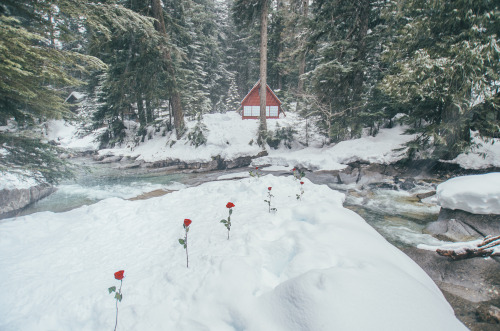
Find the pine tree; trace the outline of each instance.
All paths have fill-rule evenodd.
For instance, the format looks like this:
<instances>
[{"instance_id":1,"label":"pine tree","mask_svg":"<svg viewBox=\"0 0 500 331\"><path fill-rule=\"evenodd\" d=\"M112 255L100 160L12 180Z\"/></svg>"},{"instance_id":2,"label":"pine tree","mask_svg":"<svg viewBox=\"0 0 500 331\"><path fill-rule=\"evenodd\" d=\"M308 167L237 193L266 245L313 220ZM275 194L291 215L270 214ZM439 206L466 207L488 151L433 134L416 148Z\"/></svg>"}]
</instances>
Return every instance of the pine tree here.
<instances>
[{"instance_id":1,"label":"pine tree","mask_svg":"<svg viewBox=\"0 0 500 331\"><path fill-rule=\"evenodd\" d=\"M260 121L257 140L259 145L263 145L265 142L267 134L266 109L266 98L267 92L266 88L267 84L267 44L268 40L267 36L268 18L268 8L269 4L268 0L236 0L234 7L234 15L236 20L247 25L259 17L260 27L260 72L259 76L260 86L259 92L260 100Z\"/></svg>"},{"instance_id":2,"label":"pine tree","mask_svg":"<svg viewBox=\"0 0 500 331\"><path fill-rule=\"evenodd\" d=\"M417 139L410 144L410 157L430 155L435 158L453 158L471 144L470 131L474 117L481 123L480 116L475 116L476 104L481 102L495 105L495 95L498 91L500 52L498 45L498 31L500 31L500 5L495 1L450 1L438 0L428 1L415 0L402 3L398 15L403 23L397 37L386 52L386 60L392 63L390 75L386 76L380 87L382 91L407 110L408 120L419 134ZM481 125L476 121L474 125Z\"/></svg>"},{"instance_id":3,"label":"pine tree","mask_svg":"<svg viewBox=\"0 0 500 331\"><path fill-rule=\"evenodd\" d=\"M227 111L233 111L239 108L241 99L238 93L238 92L235 79L234 74L230 76L230 84L226 99L225 98L225 103Z\"/></svg>"}]
</instances>

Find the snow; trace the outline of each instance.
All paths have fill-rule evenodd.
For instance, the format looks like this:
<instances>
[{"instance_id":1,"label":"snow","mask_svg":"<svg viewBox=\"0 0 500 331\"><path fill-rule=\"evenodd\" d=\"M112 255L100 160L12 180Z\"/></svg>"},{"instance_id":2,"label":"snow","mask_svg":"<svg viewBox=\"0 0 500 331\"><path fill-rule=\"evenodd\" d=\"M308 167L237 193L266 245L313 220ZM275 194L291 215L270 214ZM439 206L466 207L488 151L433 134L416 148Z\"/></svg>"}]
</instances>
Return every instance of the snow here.
<instances>
[{"instance_id":1,"label":"snow","mask_svg":"<svg viewBox=\"0 0 500 331\"><path fill-rule=\"evenodd\" d=\"M74 92L71 92L69 96L66 98L65 102L67 102L70 98L72 96L78 101L82 100L86 95L82 93L76 91L72 91Z\"/></svg>"},{"instance_id":2,"label":"snow","mask_svg":"<svg viewBox=\"0 0 500 331\"><path fill-rule=\"evenodd\" d=\"M465 252L466 249L472 249L470 250L478 249L478 246L483 243L484 239L478 239L473 241L463 242L459 242L449 243L437 246L429 245L425 244L421 244L417 246L420 249L431 251L437 251L438 249L445 250L454 250L458 253L459 252ZM500 246L496 246L491 248L492 250L492 254L500 254Z\"/></svg>"},{"instance_id":3,"label":"snow","mask_svg":"<svg viewBox=\"0 0 500 331\"><path fill-rule=\"evenodd\" d=\"M129 144L121 148L105 149L98 152L101 154L128 155L147 162L151 162L168 159L178 159L188 162L209 162L214 157L218 155L225 159L234 159L241 156L256 155L262 150L255 141L257 135L258 121L248 120L242 120L240 115L234 112L229 112L224 114L210 114L204 115L203 121L209 131L206 133L207 143L196 148L190 144L185 135L182 140L177 141L170 133L163 137L157 136L143 144L136 146ZM196 121L187 121L186 126L189 131L196 125Z\"/></svg>"},{"instance_id":4,"label":"snow","mask_svg":"<svg viewBox=\"0 0 500 331\"><path fill-rule=\"evenodd\" d=\"M24 171L20 171L16 172L11 170L9 171L4 171L0 170L0 190L28 189L29 188L40 184L35 178L36 176L32 173Z\"/></svg>"},{"instance_id":5,"label":"snow","mask_svg":"<svg viewBox=\"0 0 500 331\"><path fill-rule=\"evenodd\" d=\"M78 135L78 128L70 123L63 120L52 120L47 122L47 132L46 139L51 140L58 142L60 146L66 148L76 150L97 150L99 145L96 139L99 133L99 131L87 135L82 137Z\"/></svg>"},{"instance_id":6,"label":"snow","mask_svg":"<svg viewBox=\"0 0 500 331\"><path fill-rule=\"evenodd\" d=\"M368 330L467 330L455 317L453 311L437 287L422 269L404 254L386 241L357 214L342 207L344 195L323 185L316 185L305 179L303 201L295 199L301 185L291 177L266 176L208 183L147 200L133 201L112 198L63 213L46 212L0 221L0 330L111 330L115 322L115 301L107 288L121 285L113 277L114 272L124 269L123 300L119 304L118 330ZM185 250L177 241L185 235L181 224L186 217L192 220L188 240L190 267L186 268ZM227 229L218 221L228 216L227 201L233 202L231 238L227 241ZM278 212L269 213L266 202L267 187L272 187L272 205Z\"/></svg>"},{"instance_id":7,"label":"snow","mask_svg":"<svg viewBox=\"0 0 500 331\"><path fill-rule=\"evenodd\" d=\"M479 137L477 132L472 132L473 140L473 144L479 146L468 153L463 153L459 155L449 163L455 163L465 169L484 169L492 167L500 167L500 139L496 138L485 140Z\"/></svg>"},{"instance_id":8,"label":"snow","mask_svg":"<svg viewBox=\"0 0 500 331\"><path fill-rule=\"evenodd\" d=\"M438 203L441 207L451 209L458 209L477 214L500 214L500 173L488 173L488 174L465 176L455 177L437 186L437 194Z\"/></svg>"},{"instance_id":9,"label":"snow","mask_svg":"<svg viewBox=\"0 0 500 331\"><path fill-rule=\"evenodd\" d=\"M240 178L245 178L250 176L249 172L239 172L237 173L232 173L224 175L219 176L217 179L218 180L224 180Z\"/></svg>"},{"instance_id":10,"label":"snow","mask_svg":"<svg viewBox=\"0 0 500 331\"><path fill-rule=\"evenodd\" d=\"M403 135L404 127L398 126L391 129L381 129L378 135L374 137L368 136L357 139L349 140L341 142L333 146L320 148L311 147L295 151L279 150L275 151L271 150L268 156L254 160L254 165L267 164L286 166L292 165L307 168L311 170L340 170L346 167L346 164L358 161L383 164L389 164L398 161L404 157L404 151L395 151L395 149L403 147L403 144L413 139L414 135Z\"/></svg>"}]
</instances>

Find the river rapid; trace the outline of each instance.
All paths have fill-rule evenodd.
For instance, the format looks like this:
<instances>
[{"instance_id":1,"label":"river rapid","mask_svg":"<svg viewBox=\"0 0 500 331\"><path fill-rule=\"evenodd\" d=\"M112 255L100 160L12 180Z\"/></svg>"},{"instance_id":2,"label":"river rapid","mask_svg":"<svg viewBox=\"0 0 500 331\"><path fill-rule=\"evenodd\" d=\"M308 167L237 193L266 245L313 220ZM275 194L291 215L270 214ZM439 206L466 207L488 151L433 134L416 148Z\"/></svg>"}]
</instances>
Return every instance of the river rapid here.
<instances>
[{"instance_id":1,"label":"river rapid","mask_svg":"<svg viewBox=\"0 0 500 331\"><path fill-rule=\"evenodd\" d=\"M167 192L201 184L205 182L217 180L222 176L226 177L248 172L251 168L244 168L206 172L176 171L161 169L147 169L143 168L129 169L121 169L114 163L98 163L89 158L83 157L71 160L77 168L76 178L58 184L56 192L23 210L19 215L25 215L43 211L62 212L83 206L92 204L104 199L113 197L125 199L130 199L153 192L151 196L160 195L162 191ZM306 177L316 184L324 184L335 190L341 191L346 194L345 206L359 214L384 237L395 246L400 247L416 246L421 243L436 245L443 243L428 234L423 234L422 230L428 222L436 220L439 212L439 207L431 197L425 202L420 202L415 198L415 194L434 190L437 184L421 182L409 190L396 190L392 188L381 188L376 186L352 184L348 185L335 183L337 177L327 173L307 173ZM267 172L276 175L292 175L288 172Z\"/></svg>"}]
</instances>

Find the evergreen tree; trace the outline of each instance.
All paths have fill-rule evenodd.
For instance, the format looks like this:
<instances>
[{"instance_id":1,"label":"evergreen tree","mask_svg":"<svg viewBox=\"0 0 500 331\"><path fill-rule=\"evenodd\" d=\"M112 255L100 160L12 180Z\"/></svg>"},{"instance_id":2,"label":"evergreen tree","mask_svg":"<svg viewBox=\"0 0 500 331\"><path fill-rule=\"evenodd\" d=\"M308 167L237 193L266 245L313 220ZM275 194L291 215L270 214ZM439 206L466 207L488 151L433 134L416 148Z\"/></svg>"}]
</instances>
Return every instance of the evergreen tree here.
<instances>
[{"instance_id":1,"label":"evergreen tree","mask_svg":"<svg viewBox=\"0 0 500 331\"><path fill-rule=\"evenodd\" d=\"M309 111L309 115L314 114L319 115L321 119L319 123L331 141L337 141L359 137L364 127L371 126L378 117L373 115L375 110L371 106L370 102L375 84L380 78L378 60L380 49L384 36L382 27L381 12L389 2L364 0L355 2L343 0L327 1L319 0L314 2L313 9L313 16L309 29L312 50L315 54L313 59L312 70L308 72L306 76L311 82L312 94L308 103L321 105L315 110Z\"/></svg>"},{"instance_id":2,"label":"evergreen tree","mask_svg":"<svg viewBox=\"0 0 500 331\"><path fill-rule=\"evenodd\" d=\"M498 111L498 102L494 99L498 91L500 51L498 44L498 31L500 31L500 6L497 1L453 1L435 0L431 1L414 0L401 3L398 15L403 23L396 38L385 54L386 61L392 63L390 75L386 76L380 87L382 91L391 97L394 102L407 109L408 120L419 134L416 140L410 144L410 156L431 156L437 158L453 158L470 145L470 128L481 127L481 121L494 120L498 128L498 116L480 116L482 107L474 107L479 103L490 104L490 111Z\"/></svg>"}]
</instances>

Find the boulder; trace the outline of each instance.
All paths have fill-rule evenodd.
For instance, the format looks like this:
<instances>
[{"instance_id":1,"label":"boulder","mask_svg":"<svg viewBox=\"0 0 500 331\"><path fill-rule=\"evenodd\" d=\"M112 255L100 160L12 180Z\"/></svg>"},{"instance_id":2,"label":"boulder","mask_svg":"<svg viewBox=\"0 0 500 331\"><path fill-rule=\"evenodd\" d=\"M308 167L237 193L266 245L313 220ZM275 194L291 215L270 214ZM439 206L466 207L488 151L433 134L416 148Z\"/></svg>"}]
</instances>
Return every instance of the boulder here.
<instances>
[{"instance_id":1,"label":"boulder","mask_svg":"<svg viewBox=\"0 0 500 331\"><path fill-rule=\"evenodd\" d=\"M41 184L23 189L6 189L0 190L0 219L15 216L16 213L31 204L53 193L57 189L52 186L48 184Z\"/></svg>"},{"instance_id":2,"label":"boulder","mask_svg":"<svg viewBox=\"0 0 500 331\"><path fill-rule=\"evenodd\" d=\"M487 215L474 214L460 210L453 210L445 208L441 208L437 221L429 223L423 231L425 233L430 234L442 240L451 241L466 241L483 238L488 235L495 236L500 234L500 215L491 214Z\"/></svg>"}]
</instances>

